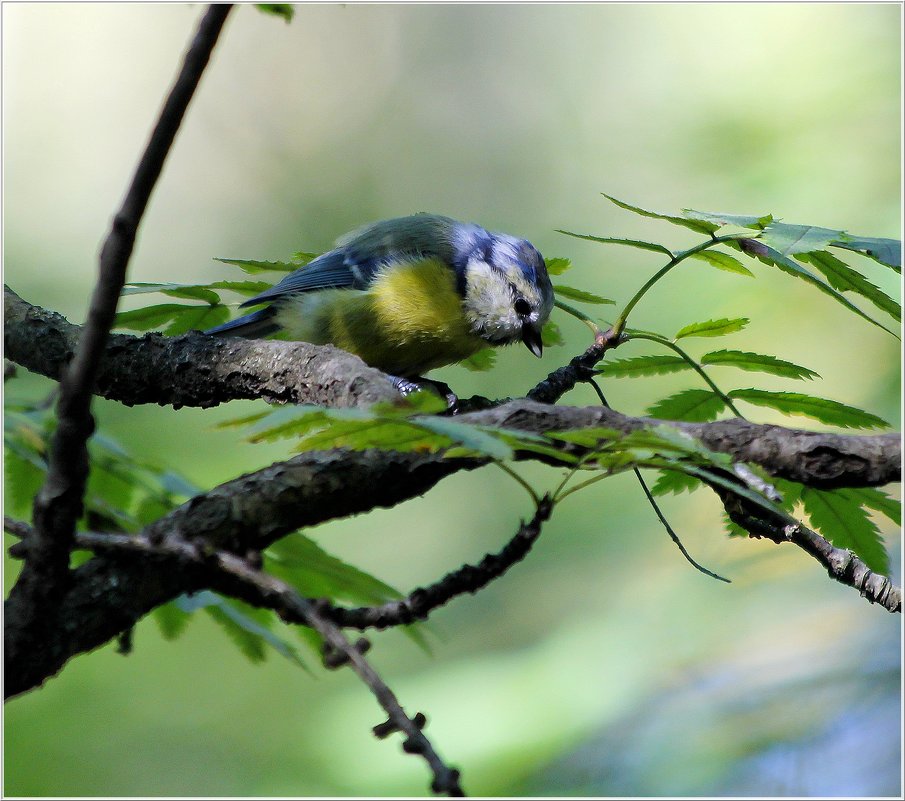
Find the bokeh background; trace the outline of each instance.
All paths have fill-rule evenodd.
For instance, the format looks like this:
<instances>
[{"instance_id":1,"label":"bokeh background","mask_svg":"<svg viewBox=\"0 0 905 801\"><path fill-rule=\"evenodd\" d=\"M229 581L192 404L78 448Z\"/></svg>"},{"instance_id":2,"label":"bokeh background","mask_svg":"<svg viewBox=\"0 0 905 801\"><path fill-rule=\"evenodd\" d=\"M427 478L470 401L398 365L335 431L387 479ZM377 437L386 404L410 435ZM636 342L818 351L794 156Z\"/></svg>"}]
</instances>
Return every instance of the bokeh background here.
<instances>
[{"instance_id":1,"label":"bokeh background","mask_svg":"<svg viewBox=\"0 0 905 801\"><path fill-rule=\"evenodd\" d=\"M192 282L233 276L214 256L269 259L328 248L335 237L366 221L429 209L530 238L545 255L574 259L568 283L623 301L660 265L653 254L594 245L557 234L555 229L653 239L675 248L695 242L689 231L636 217L607 203L601 191L660 212L690 208L762 214L874 236L900 237L901 7L887 4L299 6L292 25L241 6L229 22L145 216L130 271L130 280ZM372 658L410 711L425 710L437 750L463 770L465 790L478 795L899 795L901 621L830 581L815 562L791 548L725 537L716 500L701 493L663 503L691 553L734 583L718 584L691 569L658 526L631 476L610 479L562 504L529 559L488 589L436 613L427 628L431 654L397 631L376 636ZM151 619L137 626L134 653L124 659L111 646L74 660L44 687L5 705L5 787L7 795L422 795L429 778L422 762L369 735L381 712L350 671L307 675L274 653L264 665L250 665L211 621L199 615L177 643L165 642ZM97 251L202 8L194 5L3 4L4 278L22 297L82 322L96 267ZM693 263L677 270L638 307L633 324L670 334L688 322L723 316L754 320L725 346L777 354L821 373L813 392L868 409L900 427L899 344L800 282L761 266L754 281ZM307 532L328 550L406 591L500 546L530 510L523 492L499 471L487 470L446 480L423 499ZM177 468L204 488L287 455L288 445L253 446L213 424L258 406L249 403L213 410L128 409L98 401L100 427L146 457ZM567 347L549 349L541 363L521 348L504 352L492 373L473 374L455 366L435 373L462 394L519 395L585 345L582 327L564 318ZM629 414L690 382L684 377L606 383L610 403ZM795 390L788 382L728 371L726 385ZM10 395L40 397L51 383L25 374L5 387ZM873 281L898 298L898 276L867 260L858 261ZM540 490L554 486L561 474L538 465L518 468ZM901 582L899 532L880 519ZM748 407L752 419L820 427ZM577 389L565 402L594 403L591 393Z\"/></svg>"}]
</instances>

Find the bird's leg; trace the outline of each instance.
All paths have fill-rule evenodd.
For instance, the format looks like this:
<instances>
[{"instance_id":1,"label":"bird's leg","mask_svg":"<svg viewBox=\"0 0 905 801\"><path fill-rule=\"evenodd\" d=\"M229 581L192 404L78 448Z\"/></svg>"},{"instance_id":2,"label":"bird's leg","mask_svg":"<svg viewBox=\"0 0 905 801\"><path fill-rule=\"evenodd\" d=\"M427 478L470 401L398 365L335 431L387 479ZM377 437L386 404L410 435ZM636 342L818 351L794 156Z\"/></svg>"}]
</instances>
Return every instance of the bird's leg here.
<instances>
[{"instance_id":1,"label":"bird's leg","mask_svg":"<svg viewBox=\"0 0 905 801\"><path fill-rule=\"evenodd\" d=\"M436 392L445 400L450 411L454 411L458 402L458 398L448 385L442 382L420 377L407 378L395 376L391 376L393 385L403 397L408 395L428 388L432 389Z\"/></svg>"}]
</instances>

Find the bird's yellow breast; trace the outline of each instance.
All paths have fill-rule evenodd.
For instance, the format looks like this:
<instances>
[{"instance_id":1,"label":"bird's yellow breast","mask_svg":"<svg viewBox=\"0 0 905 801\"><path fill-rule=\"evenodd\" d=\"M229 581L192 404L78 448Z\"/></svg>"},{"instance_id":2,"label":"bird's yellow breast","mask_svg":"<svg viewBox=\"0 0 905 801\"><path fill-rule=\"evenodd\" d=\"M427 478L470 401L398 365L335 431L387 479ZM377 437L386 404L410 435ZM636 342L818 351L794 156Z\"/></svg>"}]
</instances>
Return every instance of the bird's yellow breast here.
<instances>
[{"instance_id":1,"label":"bird's yellow breast","mask_svg":"<svg viewBox=\"0 0 905 801\"><path fill-rule=\"evenodd\" d=\"M407 263L389 265L382 269L367 290L329 289L304 293L283 303L277 314L277 321L291 338L319 344L332 344L356 354L369 364L394 375L416 376L433 368L463 360L488 344L473 333L463 312L462 299L456 289L454 273L448 266L434 259L423 259Z\"/></svg>"}]
</instances>

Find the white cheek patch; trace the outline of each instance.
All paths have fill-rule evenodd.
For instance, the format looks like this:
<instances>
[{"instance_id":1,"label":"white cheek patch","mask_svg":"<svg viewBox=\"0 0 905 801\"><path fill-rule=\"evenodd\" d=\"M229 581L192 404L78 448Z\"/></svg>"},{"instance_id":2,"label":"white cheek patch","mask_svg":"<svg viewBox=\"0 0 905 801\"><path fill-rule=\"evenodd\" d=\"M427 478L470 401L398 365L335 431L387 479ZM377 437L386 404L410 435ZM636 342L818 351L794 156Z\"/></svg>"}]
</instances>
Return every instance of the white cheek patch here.
<instances>
[{"instance_id":1,"label":"white cheek patch","mask_svg":"<svg viewBox=\"0 0 905 801\"><path fill-rule=\"evenodd\" d=\"M464 301L465 313L473 330L490 341L504 341L518 338L522 325L512 308L512 299L509 283L498 271L493 269L482 259L471 259L467 267L466 296Z\"/></svg>"}]
</instances>

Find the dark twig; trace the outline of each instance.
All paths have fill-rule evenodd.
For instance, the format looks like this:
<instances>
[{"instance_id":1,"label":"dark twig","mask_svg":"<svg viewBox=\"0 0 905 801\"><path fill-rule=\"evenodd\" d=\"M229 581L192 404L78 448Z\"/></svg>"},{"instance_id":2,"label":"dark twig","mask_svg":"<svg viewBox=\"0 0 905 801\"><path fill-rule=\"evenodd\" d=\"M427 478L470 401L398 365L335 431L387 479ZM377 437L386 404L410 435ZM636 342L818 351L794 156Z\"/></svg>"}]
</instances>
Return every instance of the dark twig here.
<instances>
[{"instance_id":1,"label":"dark twig","mask_svg":"<svg viewBox=\"0 0 905 801\"><path fill-rule=\"evenodd\" d=\"M552 372L526 395L528 399L541 403L554 404L577 384L588 381L595 374L594 369L607 351L616 347L627 339L622 335L611 328L609 330L596 334L594 343L583 353L573 358L567 365Z\"/></svg>"},{"instance_id":2,"label":"dark twig","mask_svg":"<svg viewBox=\"0 0 905 801\"><path fill-rule=\"evenodd\" d=\"M553 511L550 497L546 496L540 500L534 516L528 523L522 523L517 533L498 553L486 555L478 565L466 565L448 574L441 580L424 588L417 588L405 598L374 607L346 608L333 606L324 608L324 615L341 627L362 629L371 628L381 629L426 619L433 610L442 606L457 596L466 593L475 593L491 581L499 577L528 553L539 535L543 524Z\"/></svg>"},{"instance_id":3,"label":"dark twig","mask_svg":"<svg viewBox=\"0 0 905 801\"><path fill-rule=\"evenodd\" d=\"M459 771L445 764L421 729L424 718L412 719L404 710L393 692L364 657L362 648L349 642L336 623L328 619L319 609L319 605L301 597L291 586L273 577L256 570L234 555L220 552L216 556L217 565L213 586L221 591L240 597L256 605L272 609L288 622L303 623L318 631L332 650L343 655L346 662L369 688L396 728L407 736L403 744L405 752L418 754L424 758L433 773L432 792L455 797L464 797L459 781Z\"/></svg>"},{"instance_id":4,"label":"dark twig","mask_svg":"<svg viewBox=\"0 0 905 801\"><path fill-rule=\"evenodd\" d=\"M889 578L871 571L861 559L849 550L835 547L821 535L796 521L790 522L783 518L770 519L759 510L754 513L746 500L723 491L718 491L731 520L749 532L752 537L769 539L778 544L790 541L812 556L826 568L830 578L858 590L869 602L878 604L894 614L902 611L902 589L892 583Z\"/></svg>"},{"instance_id":5,"label":"dark twig","mask_svg":"<svg viewBox=\"0 0 905 801\"><path fill-rule=\"evenodd\" d=\"M647 484L639 469L635 467L633 472L641 487L649 504L666 531L685 559L697 570L710 577L726 583L731 583L730 580L702 566L691 556L666 518L649 489ZM593 378L588 381L593 387L603 406L610 408L608 403L599 385Z\"/></svg>"},{"instance_id":6,"label":"dark twig","mask_svg":"<svg viewBox=\"0 0 905 801\"><path fill-rule=\"evenodd\" d=\"M173 538L158 543L141 536L87 532L79 532L76 537L78 546L98 552L130 554L171 561L201 576L202 583L225 595L238 598L256 606L273 610L286 622L306 625L316 630L324 639L334 657L329 667L349 665L367 685L387 715L393 729L406 734L404 751L421 755L429 765L433 774L432 790L436 793L457 797L464 795L459 783L459 771L446 765L422 731L425 721L421 713L409 718L392 691L363 656L368 647L360 642L350 643L338 626L320 609L321 603L300 596L290 585L261 571L244 559L232 553ZM5 517L4 524L6 530L19 536L29 536L31 527Z\"/></svg>"},{"instance_id":7,"label":"dark twig","mask_svg":"<svg viewBox=\"0 0 905 801\"><path fill-rule=\"evenodd\" d=\"M50 448L48 474L34 502L35 536L31 538L22 572L6 603L7 611L15 610L17 614L7 616L6 642L38 640L41 633L31 630L36 619L57 603L65 590L75 524L82 511L84 490L88 471L87 441L95 426L90 409L96 374L113 320L139 224L182 119L232 6L215 4L206 12L141 158L125 198L101 250L99 274L78 348L61 381L57 409L58 425Z\"/></svg>"}]
</instances>

